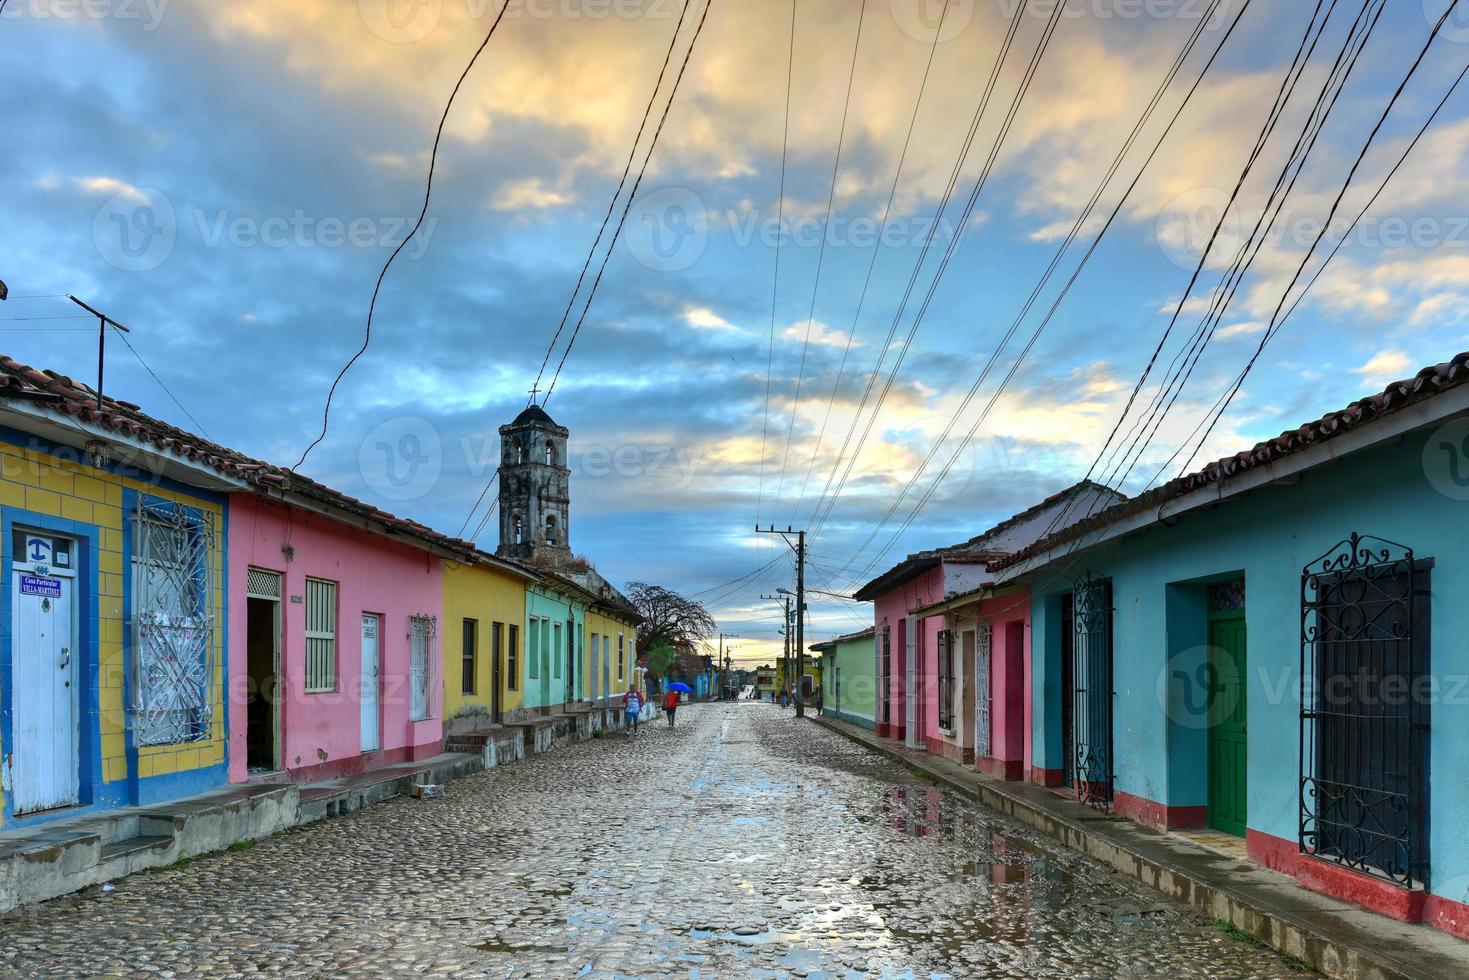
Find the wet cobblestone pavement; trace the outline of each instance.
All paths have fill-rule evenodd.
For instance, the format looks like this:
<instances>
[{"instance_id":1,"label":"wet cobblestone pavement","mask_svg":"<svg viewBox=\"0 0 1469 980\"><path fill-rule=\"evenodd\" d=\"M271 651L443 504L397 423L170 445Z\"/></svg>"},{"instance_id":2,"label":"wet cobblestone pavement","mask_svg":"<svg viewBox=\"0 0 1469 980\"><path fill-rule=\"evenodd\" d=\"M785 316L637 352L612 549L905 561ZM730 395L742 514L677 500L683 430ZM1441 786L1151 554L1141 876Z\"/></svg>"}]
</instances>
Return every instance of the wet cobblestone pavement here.
<instances>
[{"instance_id":1,"label":"wet cobblestone pavement","mask_svg":"<svg viewBox=\"0 0 1469 980\"><path fill-rule=\"evenodd\" d=\"M445 799L391 801L363 812L260 841L253 847L118 881L112 893L96 889L0 916L0 976L464 975L506 977L756 976L1281 977L1298 975L1276 955L1225 936L1200 917L980 807L932 788L893 763L769 704L686 706L674 731L659 721L634 741L619 734L452 783Z\"/></svg>"}]
</instances>

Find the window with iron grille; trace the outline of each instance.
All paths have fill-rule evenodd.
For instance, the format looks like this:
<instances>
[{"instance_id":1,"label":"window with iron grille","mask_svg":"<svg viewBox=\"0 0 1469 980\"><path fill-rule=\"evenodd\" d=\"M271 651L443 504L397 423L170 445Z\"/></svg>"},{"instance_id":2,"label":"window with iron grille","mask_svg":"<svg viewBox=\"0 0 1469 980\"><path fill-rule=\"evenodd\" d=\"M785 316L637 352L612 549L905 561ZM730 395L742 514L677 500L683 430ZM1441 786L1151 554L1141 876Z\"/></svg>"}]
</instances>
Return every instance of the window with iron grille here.
<instances>
[{"instance_id":1,"label":"window with iron grille","mask_svg":"<svg viewBox=\"0 0 1469 980\"><path fill-rule=\"evenodd\" d=\"M305 582L305 693L318 693L335 691L337 687L337 623L338 619L337 596L338 587L336 582L307 578Z\"/></svg>"},{"instance_id":2,"label":"window with iron grille","mask_svg":"<svg viewBox=\"0 0 1469 980\"><path fill-rule=\"evenodd\" d=\"M617 659L619 680L623 680L626 676L625 665L625 635L619 632L618 639L618 655Z\"/></svg>"},{"instance_id":3,"label":"window with iron grille","mask_svg":"<svg viewBox=\"0 0 1469 980\"><path fill-rule=\"evenodd\" d=\"M1429 885L1428 768L1430 718L1430 559L1417 559L1409 548L1378 538L1354 534L1304 568L1302 582L1300 851L1406 887L1426 889Z\"/></svg>"},{"instance_id":4,"label":"window with iron grille","mask_svg":"<svg viewBox=\"0 0 1469 980\"><path fill-rule=\"evenodd\" d=\"M506 681L508 690L515 691L519 689L519 660L518 656L519 634L520 630L518 624L510 624L508 628Z\"/></svg>"},{"instance_id":5,"label":"window with iron grille","mask_svg":"<svg viewBox=\"0 0 1469 980\"><path fill-rule=\"evenodd\" d=\"M133 643L133 701L135 737L140 746L206 741L211 735L216 666L215 661L212 558L215 538L213 514L142 495L132 516L131 563L131 600Z\"/></svg>"},{"instance_id":6,"label":"window with iron grille","mask_svg":"<svg viewBox=\"0 0 1469 980\"><path fill-rule=\"evenodd\" d=\"M938 724L940 728L951 733L954 731L954 690L953 633L948 629L939 631L937 651L938 685Z\"/></svg>"},{"instance_id":7,"label":"window with iron grille","mask_svg":"<svg viewBox=\"0 0 1469 980\"><path fill-rule=\"evenodd\" d=\"M559 653L562 648L562 625L558 622L553 625L552 634L551 657L552 665L552 677L557 680L562 678L562 667Z\"/></svg>"},{"instance_id":8,"label":"window with iron grille","mask_svg":"<svg viewBox=\"0 0 1469 980\"><path fill-rule=\"evenodd\" d=\"M431 680L433 656L433 641L436 636L437 617L425 615L411 616L409 626L410 654L410 721L423 721L431 716Z\"/></svg>"},{"instance_id":9,"label":"window with iron grille","mask_svg":"<svg viewBox=\"0 0 1469 980\"><path fill-rule=\"evenodd\" d=\"M476 689L478 624L476 619L466 618L463 620L462 637L462 675L461 686L463 694L474 694Z\"/></svg>"}]
</instances>

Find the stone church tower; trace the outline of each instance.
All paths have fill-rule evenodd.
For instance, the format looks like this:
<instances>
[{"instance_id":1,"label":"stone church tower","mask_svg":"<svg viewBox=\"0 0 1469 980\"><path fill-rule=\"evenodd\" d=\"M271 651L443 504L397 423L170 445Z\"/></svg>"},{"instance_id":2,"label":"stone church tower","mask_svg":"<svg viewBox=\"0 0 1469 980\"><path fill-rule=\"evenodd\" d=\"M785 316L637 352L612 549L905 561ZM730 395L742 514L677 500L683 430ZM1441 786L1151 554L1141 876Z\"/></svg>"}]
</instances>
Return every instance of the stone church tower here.
<instances>
[{"instance_id":1,"label":"stone church tower","mask_svg":"<svg viewBox=\"0 0 1469 980\"><path fill-rule=\"evenodd\" d=\"M511 558L557 565L567 564L571 557L569 542L569 469L567 461L569 430L556 424L541 407L531 404L512 423L500 427L502 458L500 469L500 542L497 554Z\"/></svg>"}]
</instances>

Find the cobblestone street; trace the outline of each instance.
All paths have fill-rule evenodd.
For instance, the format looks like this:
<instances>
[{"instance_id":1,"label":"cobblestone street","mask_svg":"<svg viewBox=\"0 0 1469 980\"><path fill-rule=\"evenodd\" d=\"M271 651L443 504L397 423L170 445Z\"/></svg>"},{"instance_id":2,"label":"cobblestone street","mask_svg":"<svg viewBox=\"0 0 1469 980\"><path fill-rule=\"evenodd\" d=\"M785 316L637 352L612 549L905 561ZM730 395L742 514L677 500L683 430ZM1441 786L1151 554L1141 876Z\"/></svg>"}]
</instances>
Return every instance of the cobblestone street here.
<instances>
[{"instance_id":1,"label":"cobblestone street","mask_svg":"<svg viewBox=\"0 0 1469 980\"><path fill-rule=\"evenodd\" d=\"M1296 975L1277 955L1227 937L1201 918L966 801L947 796L877 755L769 704L689 705L672 731L659 720L635 741L618 734L452 783L445 799L399 800L228 852L14 912L0 920L0 975L375 975L417 973L501 976L850 976L1247 977Z\"/></svg>"}]
</instances>

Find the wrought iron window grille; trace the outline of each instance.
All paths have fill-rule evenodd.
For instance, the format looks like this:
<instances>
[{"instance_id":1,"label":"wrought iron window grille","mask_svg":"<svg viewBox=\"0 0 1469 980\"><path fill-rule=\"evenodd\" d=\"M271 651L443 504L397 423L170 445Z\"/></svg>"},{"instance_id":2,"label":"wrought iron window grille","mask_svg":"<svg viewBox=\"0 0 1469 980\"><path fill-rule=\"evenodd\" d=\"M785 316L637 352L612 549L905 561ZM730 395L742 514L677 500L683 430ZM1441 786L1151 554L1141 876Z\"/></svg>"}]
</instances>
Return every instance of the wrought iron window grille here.
<instances>
[{"instance_id":1,"label":"wrought iron window grille","mask_svg":"<svg viewBox=\"0 0 1469 980\"><path fill-rule=\"evenodd\" d=\"M1299 851L1405 888L1429 887L1428 758L1431 694L1424 683L1431 677L1429 620L1431 559L1419 559L1404 545L1355 532L1303 568L1301 591L1301 671Z\"/></svg>"},{"instance_id":2,"label":"wrought iron window grille","mask_svg":"<svg viewBox=\"0 0 1469 980\"><path fill-rule=\"evenodd\" d=\"M1113 718L1113 615L1111 581L1089 571L1085 576L1076 582L1073 593L1074 659L1072 676L1075 687L1073 697L1073 787L1079 802L1107 812L1111 811L1114 797Z\"/></svg>"},{"instance_id":3,"label":"wrought iron window grille","mask_svg":"<svg viewBox=\"0 0 1469 980\"><path fill-rule=\"evenodd\" d=\"M211 738L218 666L215 638L214 579L215 521L211 512L140 495L132 515L131 626L133 645L132 709L135 740L140 746L203 742Z\"/></svg>"}]
</instances>

